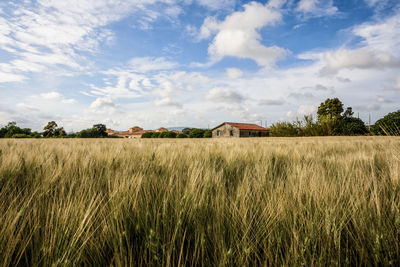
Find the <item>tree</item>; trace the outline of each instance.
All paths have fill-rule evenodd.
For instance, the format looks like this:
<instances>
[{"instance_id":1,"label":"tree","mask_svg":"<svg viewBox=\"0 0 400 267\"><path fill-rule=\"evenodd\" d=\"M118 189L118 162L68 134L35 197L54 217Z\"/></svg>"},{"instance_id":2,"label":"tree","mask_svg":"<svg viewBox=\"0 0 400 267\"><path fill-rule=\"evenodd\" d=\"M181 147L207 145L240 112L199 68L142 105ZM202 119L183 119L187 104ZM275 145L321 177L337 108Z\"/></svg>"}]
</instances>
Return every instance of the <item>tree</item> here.
<instances>
[{"instance_id":1,"label":"tree","mask_svg":"<svg viewBox=\"0 0 400 267\"><path fill-rule=\"evenodd\" d=\"M106 125L102 124L96 124L91 128L82 130L76 134L76 137L81 138L103 138L108 136L106 132Z\"/></svg>"},{"instance_id":2,"label":"tree","mask_svg":"<svg viewBox=\"0 0 400 267\"><path fill-rule=\"evenodd\" d=\"M366 127L364 122L361 119L352 117L343 117L337 124L334 129L334 134L337 135L351 136L356 135L363 135L368 133L368 131Z\"/></svg>"},{"instance_id":3,"label":"tree","mask_svg":"<svg viewBox=\"0 0 400 267\"><path fill-rule=\"evenodd\" d=\"M201 129L197 129L195 128L191 130L189 134L189 138L203 138L205 130Z\"/></svg>"},{"instance_id":4,"label":"tree","mask_svg":"<svg viewBox=\"0 0 400 267\"><path fill-rule=\"evenodd\" d=\"M382 118L375 122L375 125L371 128L371 132L376 135L400 135L400 110L397 110L399 111L389 113Z\"/></svg>"},{"instance_id":5,"label":"tree","mask_svg":"<svg viewBox=\"0 0 400 267\"><path fill-rule=\"evenodd\" d=\"M1 128L0 129L0 138L4 138L7 132L7 130L6 126Z\"/></svg>"},{"instance_id":6,"label":"tree","mask_svg":"<svg viewBox=\"0 0 400 267\"><path fill-rule=\"evenodd\" d=\"M153 132L146 132L142 134L141 138L152 138Z\"/></svg>"},{"instance_id":7,"label":"tree","mask_svg":"<svg viewBox=\"0 0 400 267\"><path fill-rule=\"evenodd\" d=\"M165 138L176 138L177 133L176 135L176 133L171 131L166 131L168 132L163 132L160 137Z\"/></svg>"},{"instance_id":8,"label":"tree","mask_svg":"<svg viewBox=\"0 0 400 267\"><path fill-rule=\"evenodd\" d=\"M337 98L329 99L329 98L319 105L317 113L318 115L318 121L329 120L337 120L341 118L341 114L343 111L343 103Z\"/></svg>"},{"instance_id":9,"label":"tree","mask_svg":"<svg viewBox=\"0 0 400 267\"><path fill-rule=\"evenodd\" d=\"M55 134L56 130L58 126L56 122L54 121L50 121L44 128L44 134L43 132L44 137L53 137Z\"/></svg>"},{"instance_id":10,"label":"tree","mask_svg":"<svg viewBox=\"0 0 400 267\"><path fill-rule=\"evenodd\" d=\"M347 107L346 111L343 113L342 118L351 118L353 116L354 112L352 111L352 107Z\"/></svg>"},{"instance_id":11,"label":"tree","mask_svg":"<svg viewBox=\"0 0 400 267\"><path fill-rule=\"evenodd\" d=\"M288 137L299 136L299 130L295 127L294 123L286 122L279 122L272 125L271 124L270 130L270 134L271 136L284 137Z\"/></svg>"},{"instance_id":12,"label":"tree","mask_svg":"<svg viewBox=\"0 0 400 267\"><path fill-rule=\"evenodd\" d=\"M153 132L152 134L152 138L160 138L158 137L162 134L159 132Z\"/></svg>"},{"instance_id":13,"label":"tree","mask_svg":"<svg viewBox=\"0 0 400 267\"><path fill-rule=\"evenodd\" d=\"M31 133L31 129L27 128L21 128L16 125L16 122L9 122L2 130L2 134L4 134L4 136L2 137L9 138L13 138L13 136L18 135L24 135L29 136Z\"/></svg>"},{"instance_id":14,"label":"tree","mask_svg":"<svg viewBox=\"0 0 400 267\"><path fill-rule=\"evenodd\" d=\"M193 128L184 128L183 130L182 128L182 133L187 134L185 135L189 135L189 134L192 129Z\"/></svg>"},{"instance_id":15,"label":"tree","mask_svg":"<svg viewBox=\"0 0 400 267\"><path fill-rule=\"evenodd\" d=\"M179 133L177 136L177 138L187 138L188 136L187 135L183 133Z\"/></svg>"},{"instance_id":16,"label":"tree","mask_svg":"<svg viewBox=\"0 0 400 267\"><path fill-rule=\"evenodd\" d=\"M210 130L206 130L203 135L204 138L211 138L212 136L212 131Z\"/></svg>"},{"instance_id":17,"label":"tree","mask_svg":"<svg viewBox=\"0 0 400 267\"><path fill-rule=\"evenodd\" d=\"M93 126L93 130L94 128L97 132L97 136L100 137L105 137L109 135L106 132L106 125L102 124L96 124L94 125Z\"/></svg>"}]
</instances>

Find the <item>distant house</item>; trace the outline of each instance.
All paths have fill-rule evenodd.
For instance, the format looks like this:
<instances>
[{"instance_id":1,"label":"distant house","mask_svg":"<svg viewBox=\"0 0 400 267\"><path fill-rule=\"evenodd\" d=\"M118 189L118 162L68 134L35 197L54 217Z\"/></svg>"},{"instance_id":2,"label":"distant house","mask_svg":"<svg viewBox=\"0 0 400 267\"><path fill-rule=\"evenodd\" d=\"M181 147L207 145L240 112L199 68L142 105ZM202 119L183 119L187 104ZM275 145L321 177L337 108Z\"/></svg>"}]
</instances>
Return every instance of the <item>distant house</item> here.
<instances>
[{"instance_id":1,"label":"distant house","mask_svg":"<svg viewBox=\"0 0 400 267\"><path fill-rule=\"evenodd\" d=\"M156 132L161 132L159 133L166 132L169 130L163 127L160 128L156 129Z\"/></svg>"},{"instance_id":2,"label":"distant house","mask_svg":"<svg viewBox=\"0 0 400 267\"><path fill-rule=\"evenodd\" d=\"M154 132L151 130L143 130L143 128L136 126L133 127L126 131L115 131L111 129L107 129L106 132L108 135L112 135L121 137L126 138L133 138L138 139L136 138L141 138L142 134L146 132Z\"/></svg>"},{"instance_id":3,"label":"distant house","mask_svg":"<svg viewBox=\"0 0 400 267\"><path fill-rule=\"evenodd\" d=\"M255 124L241 123L227 122L225 122L212 129L212 138L231 137L265 137L269 136L269 129Z\"/></svg>"}]
</instances>

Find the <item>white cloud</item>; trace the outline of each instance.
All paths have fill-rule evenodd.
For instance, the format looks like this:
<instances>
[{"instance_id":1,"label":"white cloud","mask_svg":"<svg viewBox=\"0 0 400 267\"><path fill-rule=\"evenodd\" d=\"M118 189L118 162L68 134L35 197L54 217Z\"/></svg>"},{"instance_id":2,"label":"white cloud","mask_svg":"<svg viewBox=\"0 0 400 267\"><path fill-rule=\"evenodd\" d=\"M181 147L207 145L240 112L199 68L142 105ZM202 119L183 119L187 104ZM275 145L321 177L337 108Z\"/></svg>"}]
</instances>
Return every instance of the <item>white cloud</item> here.
<instances>
[{"instance_id":1,"label":"white cloud","mask_svg":"<svg viewBox=\"0 0 400 267\"><path fill-rule=\"evenodd\" d=\"M337 14L338 10L338 8L333 5L333 1L331 0L300 0L296 8L296 11L300 13L305 17L318 17L329 16Z\"/></svg>"},{"instance_id":2,"label":"white cloud","mask_svg":"<svg viewBox=\"0 0 400 267\"><path fill-rule=\"evenodd\" d=\"M93 102L91 103L90 108L95 109L99 109L107 107L116 107L115 103L109 98L98 98Z\"/></svg>"},{"instance_id":3,"label":"white cloud","mask_svg":"<svg viewBox=\"0 0 400 267\"><path fill-rule=\"evenodd\" d=\"M39 109L38 108L28 104L21 102L17 104L17 107L20 109L25 109L31 111L39 111Z\"/></svg>"},{"instance_id":4,"label":"white cloud","mask_svg":"<svg viewBox=\"0 0 400 267\"><path fill-rule=\"evenodd\" d=\"M55 103L60 102L63 104L78 104L78 102L74 99L68 99L62 94L58 92L52 91L53 92L43 93L42 93L38 95L33 95L31 96L35 99L42 100L51 101Z\"/></svg>"},{"instance_id":5,"label":"white cloud","mask_svg":"<svg viewBox=\"0 0 400 267\"><path fill-rule=\"evenodd\" d=\"M357 105L354 107L358 110L367 112L376 111L380 110L381 106L380 104L373 103L371 104L365 104L361 105Z\"/></svg>"},{"instance_id":6,"label":"white cloud","mask_svg":"<svg viewBox=\"0 0 400 267\"><path fill-rule=\"evenodd\" d=\"M400 67L400 60L392 55L386 52L380 52L367 49L357 49L353 50L345 49L340 49L332 52L328 52L324 54L324 59L327 65L321 69L321 74L324 75L330 74L334 74L338 73L342 69L352 69L356 68L363 69L373 69L396 68Z\"/></svg>"},{"instance_id":7,"label":"white cloud","mask_svg":"<svg viewBox=\"0 0 400 267\"><path fill-rule=\"evenodd\" d=\"M228 77L232 79L236 79L241 77L243 76L243 72L239 69L235 68L227 68L226 71Z\"/></svg>"},{"instance_id":8,"label":"white cloud","mask_svg":"<svg viewBox=\"0 0 400 267\"><path fill-rule=\"evenodd\" d=\"M16 74L11 73L3 72L0 71L0 83L15 82L21 82L26 79L28 78L22 75Z\"/></svg>"},{"instance_id":9,"label":"white cloud","mask_svg":"<svg viewBox=\"0 0 400 267\"><path fill-rule=\"evenodd\" d=\"M62 102L64 104L77 104L78 102L74 99L63 99Z\"/></svg>"},{"instance_id":10,"label":"white cloud","mask_svg":"<svg viewBox=\"0 0 400 267\"><path fill-rule=\"evenodd\" d=\"M141 25L147 25L162 17L171 17L179 15L181 9L175 1L165 0L117 0L113 1L103 0L71 0L67 1L51 0L38 0L34 2L27 1L14 3L7 6L8 14L5 19L0 12L0 49L12 53L14 59L2 66L8 68L11 73L17 75L21 72L40 72L52 70L56 67L64 70L57 72L61 75L68 75L73 72L87 70L92 67L87 55L98 50L99 46L110 42L114 37L113 32L106 28L109 23L117 21L133 13L136 15L136 21ZM163 9L161 14L153 9ZM15 76L11 81L17 78L20 80L22 76Z\"/></svg>"},{"instance_id":11,"label":"white cloud","mask_svg":"<svg viewBox=\"0 0 400 267\"><path fill-rule=\"evenodd\" d=\"M63 95L57 92L50 92L48 93L43 93L39 95L42 98L50 100L62 99L63 97Z\"/></svg>"},{"instance_id":12,"label":"white cloud","mask_svg":"<svg viewBox=\"0 0 400 267\"><path fill-rule=\"evenodd\" d=\"M396 77L395 87L396 89L400 89L400 77L398 77L397 79Z\"/></svg>"},{"instance_id":13,"label":"white cloud","mask_svg":"<svg viewBox=\"0 0 400 267\"><path fill-rule=\"evenodd\" d=\"M283 58L287 52L286 50L276 46L265 46L261 44L261 36L257 31L266 26L273 25L282 19L282 15L278 9L268 4L264 5L256 2L252 2L243 6L245 10L232 13L224 19L221 23L214 18L206 18L201 28L200 34L200 38L207 38L214 34L216 34L211 44L209 45L208 52L211 58L209 62L216 62L227 56L231 56L246 59L253 59L259 66L268 67L272 67L278 59Z\"/></svg>"},{"instance_id":14,"label":"white cloud","mask_svg":"<svg viewBox=\"0 0 400 267\"><path fill-rule=\"evenodd\" d=\"M361 44L375 50L379 51L383 51L390 52L396 56L400 56L400 38L397 37L400 35L400 12L397 12L397 14L383 20L373 23L369 22L357 26L352 30L353 34L364 39Z\"/></svg>"},{"instance_id":15,"label":"white cloud","mask_svg":"<svg viewBox=\"0 0 400 267\"><path fill-rule=\"evenodd\" d=\"M270 106L279 106L284 104L287 102L283 99L264 99L259 101L259 105Z\"/></svg>"},{"instance_id":16,"label":"white cloud","mask_svg":"<svg viewBox=\"0 0 400 267\"><path fill-rule=\"evenodd\" d=\"M382 96L378 96L377 98L377 102L380 103L391 103L394 101L390 101L392 100L386 98Z\"/></svg>"},{"instance_id":17,"label":"white cloud","mask_svg":"<svg viewBox=\"0 0 400 267\"><path fill-rule=\"evenodd\" d=\"M233 8L235 5L236 0L197 0L197 2L198 4L206 7L209 9L213 10L224 9Z\"/></svg>"},{"instance_id":18,"label":"white cloud","mask_svg":"<svg viewBox=\"0 0 400 267\"><path fill-rule=\"evenodd\" d=\"M139 58L134 58L129 61L129 64L134 72L143 73L145 73L151 71L161 70L172 69L178 67L178 64L175 62L169 61L162 57L157 58L145 57L141 57Z\"/></svg>"},{"instance_id":19,"label":"white cloud","mask_svg":"<svg viewBox=\"0 0 400 267\"><path fill-rule=\"evenodd\" d=\"M365 0L365 1L368 5L372 7L376 5L377 3L381 1L382 0Z\"/></svg>"},{"instance_id":20,"label":"white cloud","mask_svg":"<svg viewBox=\"0 0 400 267\"><path fill-rule=\"evenodd\" d=\"M245 100L245 99L246 98L237 92L229 88L222 88L218 87L212 89L206 94L205 98L210 101L217 102L237 103L241 103Z\"/></svg>"},{"instance_id":21,"label":"white cloud","mask_svg":"<svg viewBox=\"0 0 400 267\"><path fill-rule=\"evenodd\" d=\"M308 105L302 105L296 110L298 111L290 111L286 113L286 116L291 119L301 118L306 115L311 115L315 114L318 108L319 104L320 103L314 103L316 104Z\"/></svg>"},{"instance_id":22,"label":"white cloud","mask_svg":"<svg viewBox=\"0 0 400 267\"><path fill-rule=\"evenodd\" d=\"M170 97L166 97L161 99L160 99L156 101L155 100L155 105L158 106L169 106L182 107L182 104L178 103L179 102L173 101Z\"/></svg>"}]
</instances>

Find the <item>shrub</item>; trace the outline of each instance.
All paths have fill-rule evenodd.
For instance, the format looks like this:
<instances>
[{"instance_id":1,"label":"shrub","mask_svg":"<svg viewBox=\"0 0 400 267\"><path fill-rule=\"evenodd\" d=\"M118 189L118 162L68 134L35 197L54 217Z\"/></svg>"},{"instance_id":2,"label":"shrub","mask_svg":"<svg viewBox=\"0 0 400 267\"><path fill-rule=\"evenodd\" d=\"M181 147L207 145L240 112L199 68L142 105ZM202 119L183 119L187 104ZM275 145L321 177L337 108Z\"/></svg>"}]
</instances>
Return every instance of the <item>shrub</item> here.
<instances>
[{"instance_id":1,"label":"shrub","mask_svg":"<svg viewBox=\"0 0 400 267\"><path fill-rule=\"evenodd\" d=\"M30 138L30 136L25 134L15 134L11 137L14 138Z\"/></svg>"},{"instance_id":2,"label":"shrub","mask_svg":"<svg viewBox=\"0 0 400 267\"><path fill-rule=\"evenodd\" d=\"M163 138L176 138L176 133L171 131L166 131L168 132L162 132L160 136L158 137Z\"/></svg>"},{"instance_id":3,"label":"shrub","mask_svg":"<svg viewBox=\"0 0 400 267\"><path fill-rule=\"evenodd\" d=\"M294 123L286 122L280 122L273 124L270 128L270 134L271 136L280 137L286 137L299 136L299 129L296 127L295 127Z\"/></svg>"},{"instance_id":4,"label":"shrub","mask_svg":"<svg viewBox=\"0 0 400 267\"><path fill-rule=\"evenodd\" d=\"M177 136L177 138L187 138L188 136L187 135L183 133L179 133Z\"/></svg>"},{"instance_id":5,"label":"shrub","mask_svg":"<svg viewBox=\"0 0 400 267\"><path fill-rule=\"evenodd\" d=\"M151 139L152 138L159 138L161 134L160 132L153 132L152 135Z\"/></svg>"},{"instance_id":6,"label":"shrub","mask_svg":"<svg viewBox=\"0 0 400 267\"><path fill-rule=\"evenodd\" d=\"M210 130L206 130L203 135L204 138L211 138L212 136L212 131Z\"/></svg>"},{"instance_id":7,"label":"shrub","mask_svg":"<svg viewBox=\"0 0 400 267\"><path fill-rule=\"evenodd\" d=\"M142 134L141 138L152 138L153 134L153 132L146 132Z\"/></svg>"},{"instance_id":8,"label":"shrub","mask_svg":"<svg viewBox=\"0 0 400 267\"><path fill-rule=\"evenodd\" d=\"M368 131L364 123L361 119L352 117L347 117L349 118L344 118L340 120L334 129L334 134L337 135L353 136L354 135L363 135L367 133L368 133Z\"/></svg>"},{"instance_id":9,"label":"shrub","mask_svg":"<svg viewBox=\"0 0 400 267\"><path fill-rule=\"evenodd\" d=\"M375 125L371 128L371 132L376 135L400 135L400 110L398 110L398 111L390 113L386 115L382 118L377 121L376 121Z\"/></svg>"},{"instance_id":10,"label":"shrub","mask_svg":"<svg viewBox=\"0 0 400 267\"><path fill-rule=\"evenodd\" d=\"M205 132L206 131L202 129L198 129L194 128L196 129L192 129L189 134L189 138L203 138Z\"/></svg>"}]
</instances>

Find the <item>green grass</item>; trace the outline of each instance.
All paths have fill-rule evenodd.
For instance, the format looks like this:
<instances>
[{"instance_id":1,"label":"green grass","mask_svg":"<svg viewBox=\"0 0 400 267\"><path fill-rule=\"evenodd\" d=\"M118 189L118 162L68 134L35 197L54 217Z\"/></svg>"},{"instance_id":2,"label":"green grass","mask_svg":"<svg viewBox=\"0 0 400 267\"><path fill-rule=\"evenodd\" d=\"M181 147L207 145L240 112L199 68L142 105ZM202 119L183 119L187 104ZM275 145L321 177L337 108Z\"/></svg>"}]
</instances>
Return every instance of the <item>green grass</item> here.
<instances>
[{"instance_id":1,"label":"green grass","mask_svg":"<svg viewBox=\"0 0 400 267\"><path fill-rule=\"evenodd\" d=\"M67 265L112 266L182 266L325 265L400 265L400 139L395 137L328 137L324 138L282 138L203 140L98 140L55 139L43 140L0 140L0 266L63 266Z\"/></svg>"}]
</instances>

